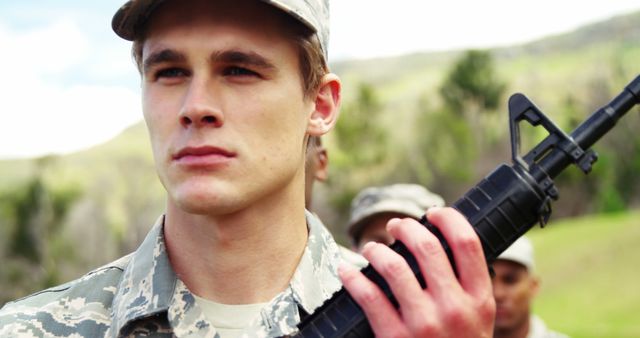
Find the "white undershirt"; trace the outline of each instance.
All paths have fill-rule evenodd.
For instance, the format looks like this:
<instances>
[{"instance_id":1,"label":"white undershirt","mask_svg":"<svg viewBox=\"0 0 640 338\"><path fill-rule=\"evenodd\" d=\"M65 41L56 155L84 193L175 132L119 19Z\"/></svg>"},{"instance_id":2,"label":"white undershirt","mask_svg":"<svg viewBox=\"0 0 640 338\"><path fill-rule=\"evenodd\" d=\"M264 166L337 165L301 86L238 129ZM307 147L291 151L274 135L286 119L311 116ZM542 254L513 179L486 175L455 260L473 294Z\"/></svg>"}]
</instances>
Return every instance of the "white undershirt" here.
<instances>
[{"instance_id":1,"label":"white undershirt","mask_svg":"<svg viewBox=\"0 0 640 338\"><path fill-rule=\"evenodd\" d=\"M213 325L221 338L234 338L239 336L251 323L255 317L259 315L261 309L269 303L246 304L234 305L223 304L215 302L196 296L195 296L197 304L200 306L205 316Z\"/></svg>"}]
</instances>

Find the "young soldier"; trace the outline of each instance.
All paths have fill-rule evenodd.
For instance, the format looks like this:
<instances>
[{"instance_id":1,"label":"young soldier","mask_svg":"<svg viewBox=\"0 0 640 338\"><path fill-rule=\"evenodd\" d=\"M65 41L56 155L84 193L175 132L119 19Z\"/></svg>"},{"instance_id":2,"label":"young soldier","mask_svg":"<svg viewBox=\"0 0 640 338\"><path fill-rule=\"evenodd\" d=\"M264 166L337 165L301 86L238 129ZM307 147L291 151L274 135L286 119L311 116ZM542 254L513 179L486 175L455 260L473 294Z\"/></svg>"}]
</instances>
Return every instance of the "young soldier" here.
<instances>
[{"instance_id":1,"label":"young soldier","mask_svg":"<svg viewBox=\"0 0 640 338\"><path fill-rule=\"evenodd\" d=\"M494 338L568 338L564 335L548 329L542 319L532 313L531 309L532 303L539 290L539 279L535 273L535 269L533 245L527 237L521 237L499 256L493 264L495 275L492 279L496 306L496 317Z\"/></svg>"},{"instance_id":2,"label":"young soldier","mask_svg":"<svg viewBox=\"0 0 640 338\"><path fill-rule=\"evenodd\" d=\"M0 335L116 337L141 336L213 337L218 336L275 337L294 333L302 312L311 313L342 284L362 307L377 336L422 336L489 337L492 333L494 306L489 276L477 235L462 216L449 208L429 213L430 220L441 228L456 256L458 280L436 238L414 220L391 220L388 226L392 235L405 243L419 260L429 287L423 291L402 258L381 244L365 248L364 255L389 283L401 307L400 313L381 294L381 290L356 269L340 265L339 251L331 236L304 207L304 166L308 137L325 135L335 125L340 101L340 80L326 68L329 6L327 0L131 0L114 15L113 28L119 36L134 41L133 50L141 73L143 112L150 135L157 173L168 194L166 210L136 252L70 283L6 305L0 313Z\"/></svg>"}]
</instances>

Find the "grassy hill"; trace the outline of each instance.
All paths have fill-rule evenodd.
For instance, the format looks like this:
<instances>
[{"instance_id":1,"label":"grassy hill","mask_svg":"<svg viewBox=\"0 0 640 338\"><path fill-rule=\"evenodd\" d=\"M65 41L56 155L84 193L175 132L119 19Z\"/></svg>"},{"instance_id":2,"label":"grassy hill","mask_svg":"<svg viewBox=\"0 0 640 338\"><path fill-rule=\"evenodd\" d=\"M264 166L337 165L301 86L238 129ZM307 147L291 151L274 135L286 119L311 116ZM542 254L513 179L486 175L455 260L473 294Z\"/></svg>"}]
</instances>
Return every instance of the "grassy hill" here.
<instances>
[{"instance_id":1,"label":"grassy hill","mask_svg":"<svg viewBox=\"0 0 640 338\"><path fill-rule=\"evenodd\" d=\"M640 260L640 210L615 214L591 216L553 222L544 229L535 229L529 232L536 251L538 272L542 280L541 292L534 305L535 311L544 318L548 325L575 338L584 337L640 337L640 322L637 317L640 312L640 271L637 267Z\"/></svg>"}]
</instances>

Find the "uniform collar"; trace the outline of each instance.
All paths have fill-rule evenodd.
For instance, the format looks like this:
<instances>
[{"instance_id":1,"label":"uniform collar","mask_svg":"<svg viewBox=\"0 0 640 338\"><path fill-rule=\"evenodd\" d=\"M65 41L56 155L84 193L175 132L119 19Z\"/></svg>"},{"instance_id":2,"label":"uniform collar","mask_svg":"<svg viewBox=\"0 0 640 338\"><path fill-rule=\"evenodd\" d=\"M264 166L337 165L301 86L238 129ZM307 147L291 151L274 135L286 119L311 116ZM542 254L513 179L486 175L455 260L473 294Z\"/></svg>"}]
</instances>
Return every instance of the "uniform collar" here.
<instances>
[{"instance_id":1,"label":"uniform collar","mask_svg":"<svg viewBox=\"0 0 640 338\"><path fill-rule=\"evenodd\" d=\"M300 308L310 314L334 293L338 291L342 285L337 274L337 268L340 261L340 252L338 246L329 232L317 217L307 211L306 220L309 232L308 241L298 266L295 271L289 285L288 289L276 296L261 312L261 318L257 319L245 332L241 337L279 337L289 335L297 331L296 325L300 322Z\"/></svg>"},{"instance_id":2,"label":"uniform collar","mask_svg":"<svg viewBox=\"0 0 640 338\"><path fill-rule=\"evenodd\" d=\"M164 216L160 216L140 246L133 255L123 274L114 299L111 316L112 320L112 331L114 338L129 323L137 319L151 316L168 311L178 280L175 273L170 264L165 245L163 231Z\"/></svg>"},{"instance_id":3,"label":"uniform collar","mask_svg":"<svg viewBox=\"0 0 640 338\"><path fill-rule=\"evenodd\" d=\"M337 269L340 262L340 250L329 231L315 215L307 212L306 217L309 230L309 235L308 242L300 262L294 274L290 284L295 300L307 313L311 313L342 286L341 282L337 274Z\"/></svg>"},{"instance_id":4,"label":"uniform collar","mask_svg":"<svg viewBox=\"0 0 640 338\"><path fill-rule=\"evenodd\" d=\"M201 334L213 330L210 323L205 319L192 294L177 277L169 261L163 234L164 217L160 217L132 257L130 262L124 272L113 303L111 334L116 338L125 327L136 320L157 315L164 315L176 332L180 331L185 336ZM275 297L261 312L261 316L247 332L259 332L261 336L280 336L292 333L300 319L298 307L310 314L342 286L337 274L337 267L340 261L340 251L332 236L319 219L306 211L306 221L309 232L308 240L304 252L287 289Z\"/></svg>"}]
</instances>

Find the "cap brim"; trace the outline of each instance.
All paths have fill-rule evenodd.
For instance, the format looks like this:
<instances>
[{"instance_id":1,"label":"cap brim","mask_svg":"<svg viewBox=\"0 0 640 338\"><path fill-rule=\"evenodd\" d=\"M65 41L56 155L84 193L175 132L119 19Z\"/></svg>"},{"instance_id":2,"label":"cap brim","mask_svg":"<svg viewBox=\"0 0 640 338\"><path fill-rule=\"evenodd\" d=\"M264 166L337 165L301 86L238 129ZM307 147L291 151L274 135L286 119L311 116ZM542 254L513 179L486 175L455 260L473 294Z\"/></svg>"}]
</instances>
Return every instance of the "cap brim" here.
<instances>
[{"instance_id":1,"label":"cap brim","mask_svg":"<svg viewBox=\"0 0 640 338\"><path fill-rule=\"evenodd\" d=\"M113 31L120 37L129 41L134 41L139 37L142 30L151 13L161 4L166 0L137 0L135 1L129 1L122 6L118 10L114 15L111 23ZM274 0L258 0L264 3L270 5L286 13L309 29L314 33L317 33L318 29L314 24L297 13L296 11L280 1Z\"/></svg>"},{"instance_id":2,"label":"cap brim","mask_svg":"<svg viewBox=\"0 0 640 338\"><path fill-rule=\"evenodd\" d=\"M383 201L370 207L368 211L351 220L347 231L352 238L358 238L364 227L364 226L371 217L382 214L396 214L416 219L420 219L427 210L421 210L417 207L413 207L408 203L393 201Z\"/></svg>"},{"instance_id":3,"label":"cap brim","mask_svg":"<svg viewBox=\"0 0 640 338\"><path fill-rule=\"evenodd\" d=\"M139 35L142 28L146 22L149 16L158 6L162 4L165 0L137 0L135 1L129 1L122 6L118 10L114 15L111 22L113 31L123 39L131 41L135 40Z\"/></svg>"}]
</instances>

